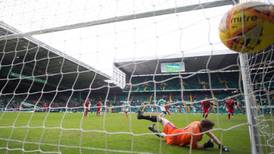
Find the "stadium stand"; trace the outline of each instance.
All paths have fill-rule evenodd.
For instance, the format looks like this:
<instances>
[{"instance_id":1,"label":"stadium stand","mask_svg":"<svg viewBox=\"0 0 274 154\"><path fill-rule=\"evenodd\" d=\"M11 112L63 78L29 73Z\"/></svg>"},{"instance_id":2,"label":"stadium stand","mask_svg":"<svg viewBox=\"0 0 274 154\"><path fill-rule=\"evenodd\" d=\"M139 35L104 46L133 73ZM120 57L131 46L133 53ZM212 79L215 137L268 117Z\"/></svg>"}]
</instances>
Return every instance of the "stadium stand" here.
<instances>
[{"instance_id":1,"label":"stadium stand","mask_svg":"<svg viewBox=\"0 0 274 154\"><path fill-rule=\"evenodd\" d=\"M0 47L2 59L0 74L0 86L5 88L1 89L1 94L0 103L1 111L8 110L22 110L22 102L27 106L37 105L36 111L44 111L43 106L50 105L50 111L82 111L81 106L88 94L91 99L92 106L94 106L99 97L104 98L106 106L121 106L124 101L130 101L132 106L138 106L145 102L150 103L158 100L164 96L169 97L175 104L184 101L191 102L195 102L193 106L199 109L199 103L206 94L219 100L223 100L241 89L241 82L239 76L239 69L237 64L238 58L238 54L215 55L211 56L210 63L207 63L210 56L184 57L183 62L185 70L180 72L161 72L161 63L178 63L182 62L182 57L144 60L139 60L134 63L126 61L115 62L113 65L126 74L126 84L125 88L121 88L112 83L110 92L108 98L105 98L104 93L107 89L108 84L105 80L111 80L111 77L43 43L31 37L25 37L23 38L16 38L20 40L15 49L15 40L11 39L6 42L0 40ZM254 85L255 90L263 86L274 89L273 76L273 67L263 78L258 71L252 78L257 83L263 83ZM19 31L2 22L0 24L0 35L12 34ZM181 112L183 110L179 104L171 107L175 111ZM120 112L122 108L114 108L113 112ZM217 72L212 72L208 74L208 70L220 70ZM271 95L272 105L274 104L273 93ZM257 99L267 99L264 95ZM220 108L223 108L222 102L220 102ZM242 97L236 98L241 102ZM156 95L155 99L150 96ZM131 81L128 79L132 75ZM18 51L15 55L14 50ZM91 88L91 94L88 92Z\"/></svg>"},{"instance_id":2,"label":"stadium stand","mask_svg":"<svg viewBox=\"0 0 274 154\"><path fill-rule=\"evenodd\" d=\"M114 65L123 71L128 76L132 75L131 81L127 80L128 85L133 84L132 89L128 86L123 91L124 94L130 94L134 99L137 105L148 100L150 96L156 96L156 101L163 97L168 97L175 106L171 106L171 110L179 112L185 112L181 105L183 100L187 102L194 102L194 107L191 112L199 111L200 106L199 101L203 100L206 95L211 96L219 100L222 100L219 103L220 111L225 112L222 101L229 96L234 92L237 92L241 88L239 84L239 69L237 66L237 54L231 54L227 55L215 55L211 57L211 62L208 66L208 70L219 69L223 71L214 72L208 75L207 70L203 69L207 62L208 56L190 57L184 58L185 71L181 72L162 72L159 64L164 63L172 63L181 62L182 58L173 58L156 60L152 59L151 60L137 61L133 64L132 62L116 62ZM194 74L194 76L192 72L198 72ZM141 69L145 67L148 69ZM211 91L213 91L213 96L212 95ZM134 76L133 74L134 69Z\"/></svg>"},{"instance_id":3,"label":"stadium stand","mask_svg":"<svg viewBox=\"0 0 274 154\"><path fill-rule=\"evenodd\" d=\"M31 106L32 102L36 102L36 106L41 106L46 102L52 105L51 107L58 107L63 108L67 106L77 106L81 105L89 90L96 89L92 91L105 91L107 83L104 81L110 79L109 76L75 59L55 49L32 37L23 37L21 38L2 40L0 42L1 65L0 72L1 102L1 106L2 110L17 110L23 102L27 103ZM0 22L0 35L19 33L19 31L3 22ZM75 101L75 95L83 97ZM68 97L67 95L71 96L73 97Z\"/></svg>"}]
</instances>

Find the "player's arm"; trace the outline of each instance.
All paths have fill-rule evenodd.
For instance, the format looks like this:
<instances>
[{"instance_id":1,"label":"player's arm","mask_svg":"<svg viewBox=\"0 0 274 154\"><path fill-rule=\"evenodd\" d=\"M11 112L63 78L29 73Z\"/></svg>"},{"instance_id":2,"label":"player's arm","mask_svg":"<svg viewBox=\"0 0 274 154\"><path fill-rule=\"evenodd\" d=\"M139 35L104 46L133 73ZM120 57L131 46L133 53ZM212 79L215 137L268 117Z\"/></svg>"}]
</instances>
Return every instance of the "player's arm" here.
<instances>
[{"instance_id":1,"label":"player's arm","mask_svg":"<svg viewBox=\"0 0 274 154\"><path fill-rule=\"evenodd\" d=\"M236 101L235 102L236 106L242 113L244 112L240 105L241 104Z\"/></svg>"},{"instance_id":2,"label":"player's arm","mask_svg":"<svg viewBox=\"0 0 274 154\"><path fill-rule=\"evenodd\" d=\"M228 105L226 101L224 101L224 104L225 108L228 108Z\"/></svg>"},{"instance_id":3,"label":"player's arm","mask_svg":"<svg viewBox=\"0 0 274 154\"><path fill-rule=\"evenodd\" d=\"M221 141L211 132L207 132L206 134L212 139L214 143L218 145L222 145Z\"/></svg>"},{"instance_id":4,"label":"player's arm","mask_svg":"<svg viewBox=\"0 0 274 154\"><path fill-rule=\"evenodd\" d=\"M207 132L206 134L211 138L211 140L209 140L206 144L205 142L204 146L208 146L207 145L211 147L212 146L213 148L213 143L210 141L213 140L214 143L218 145L219 149L222 149L222 151L227 152L229 152L230 151L228 147L224 146L220 140L211 132Z\"/></svg>"},{"instance_id":5,"label":"player's arm","mask_svg":"<svg viewBox=\"0 0 274 154\"><path fill-rule=\"evenodd\" d=\"M212 106L216 106L214 100L213 100L211 101L210 102L211 107Z\"/></svg>"}]
</instances>

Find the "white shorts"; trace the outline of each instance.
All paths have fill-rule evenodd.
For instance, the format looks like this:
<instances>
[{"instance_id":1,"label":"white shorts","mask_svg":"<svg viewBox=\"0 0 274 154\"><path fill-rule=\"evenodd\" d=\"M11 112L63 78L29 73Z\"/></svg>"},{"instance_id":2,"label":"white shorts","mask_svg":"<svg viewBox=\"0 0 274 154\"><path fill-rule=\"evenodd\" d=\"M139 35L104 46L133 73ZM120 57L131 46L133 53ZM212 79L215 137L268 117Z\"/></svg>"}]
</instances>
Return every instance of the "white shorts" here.
<instances>
[{"instance_id":1,"label":"white shorts","mask_svg":"<svg viewBox=\"0 0 274 154\"><path fill-rule=\"evenodd\" d=\"M128 112L129 110L129 108L127 107L123 109L124 112Z\"/></svg>"},{"instance_id":2,"label":"white shorts","mask_svg":"<svg viewBox=\"0 0 274 154\"><path fill-rule=\"evenodd\" d=\"M160 111L162 112L166 112L166 108L164 106L160 106Z\"/></svg>"}]
</instances>

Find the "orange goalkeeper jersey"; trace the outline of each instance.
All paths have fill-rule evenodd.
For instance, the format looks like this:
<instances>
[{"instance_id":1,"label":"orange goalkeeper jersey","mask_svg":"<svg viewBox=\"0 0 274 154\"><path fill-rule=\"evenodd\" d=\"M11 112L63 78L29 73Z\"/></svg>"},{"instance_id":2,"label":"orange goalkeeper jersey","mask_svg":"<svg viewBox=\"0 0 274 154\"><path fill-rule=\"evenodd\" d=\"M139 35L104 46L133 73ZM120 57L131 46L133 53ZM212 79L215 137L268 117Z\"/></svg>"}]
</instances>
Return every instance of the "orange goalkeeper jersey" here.
<instances>
[{"instance_id":1,"label":"orange goalkeeper jersey","mask_svg":"<svg viewBox=\"0 0 274 154\"><path fill-rule=\"evenodd\" d=\"M179 146L192 145L192 148L197 148L197 142L201 140L202 138L202 134L198 134L201 133L200 128L200 121L194 121L184 128L179 128L181 129L176 128L173 124L169 123L165 124L164 127L163 131L167 136L165 137L167 145L168 144L179 145Z\"/></svg>"}]
</instances>

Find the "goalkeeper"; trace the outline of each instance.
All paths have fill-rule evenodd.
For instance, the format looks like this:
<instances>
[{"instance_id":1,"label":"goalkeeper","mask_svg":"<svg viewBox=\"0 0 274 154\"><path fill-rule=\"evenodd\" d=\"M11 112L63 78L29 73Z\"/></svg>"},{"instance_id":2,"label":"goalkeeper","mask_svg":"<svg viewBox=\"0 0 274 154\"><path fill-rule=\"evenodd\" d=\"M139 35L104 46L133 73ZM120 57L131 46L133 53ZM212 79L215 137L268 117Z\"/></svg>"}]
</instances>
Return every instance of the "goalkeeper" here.
<instances>
[{"instance_id":1,"label":"goalkeeper","mask_svg":"<svg viewBox=\"0 0 274 154\"><path fill-rule=\"evenodd\" d=\"M213 128L214 124L214 123L209 120L205 119L200 121L194 121L184 128L176 128L176 126L166 119L162 117L158 116L143 115L143 112L139 111L138 112L137 119L143 119L148 120L154 122L158 122L162 123L163 127L162 133L155 129L155 124L153 124L147 128L154 133L159 137L161 137L165 138L167 144L174 145L176 145L184 147L190 147L196 149L202 149L213 148L214 146L213 142L218 145L218 147L223 150L221 151L228 152L229 148L224 146L221 142L213 133L209 131ZM204 134L206 134L210 137L209 141L203 144L199 144L198 142L202 140L203 134L203 132L207 132Z\"/></svg>"}]
</instances>

